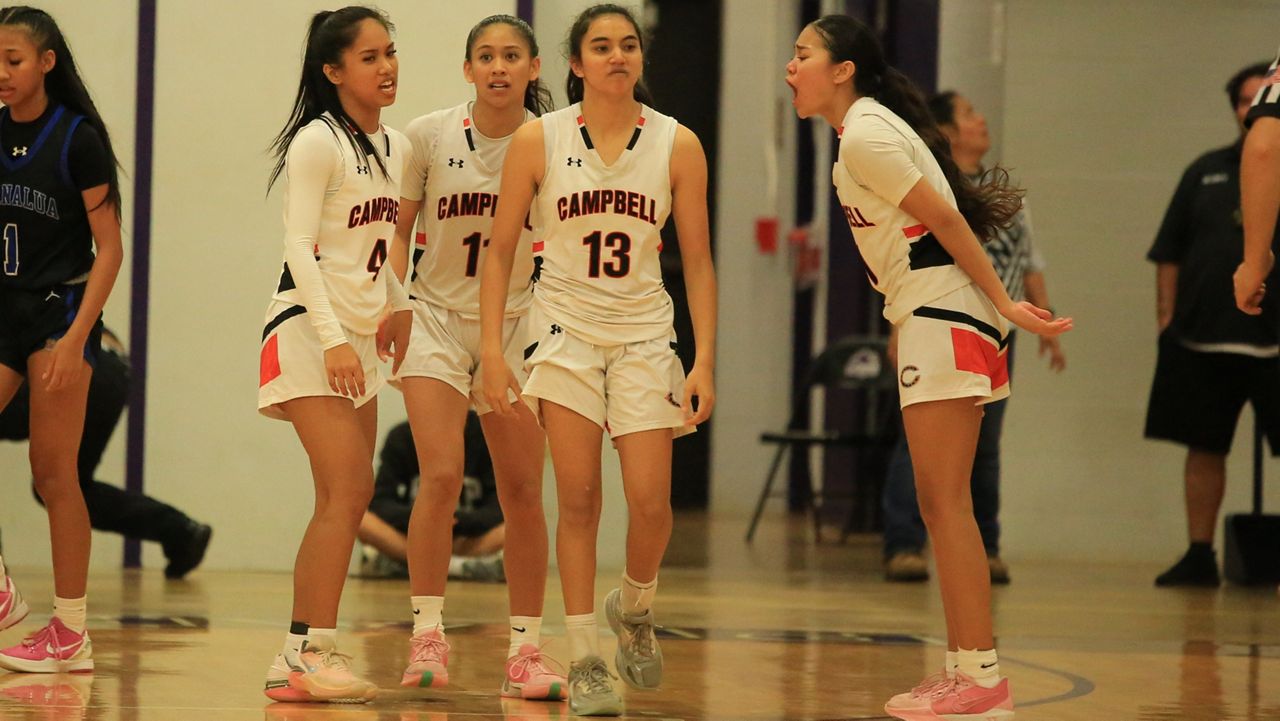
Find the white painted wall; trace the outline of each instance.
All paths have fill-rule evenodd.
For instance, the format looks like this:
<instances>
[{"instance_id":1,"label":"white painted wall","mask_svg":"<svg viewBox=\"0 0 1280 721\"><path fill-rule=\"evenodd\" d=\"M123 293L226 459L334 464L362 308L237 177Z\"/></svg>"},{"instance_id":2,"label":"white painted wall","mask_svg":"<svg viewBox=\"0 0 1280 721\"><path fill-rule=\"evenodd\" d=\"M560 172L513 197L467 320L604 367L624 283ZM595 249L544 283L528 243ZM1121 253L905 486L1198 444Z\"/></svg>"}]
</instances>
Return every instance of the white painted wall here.
<instances>
[{"instance_id":1,"label":"white painted wall","mask_svg":"<svg viewBox=\"0 0 1280 721\"><path fill-rule=\"evenodd\" d=\"M1154 267L1144 258L1183 168L1202 152L1231 143L1235 130L1223 87L1230 76L1245 64L1274 57L1280 12L1274 3L1249 0L1207 3L1196 0L1145 0L1120 4L1103 0L1010 0L1007 17L1002 160L1015 169L1029 191L1038 242L1051 262L1047 277L1055 307L1075 317L1077 329L1064 339L1070 365L1064 376L1053 377L1034 356L1035 339L1023 336L1004 440L1004 521L1008 556L1095 558L1173 562L1185 545L1180 446L1143 440L1145 409L1155 362ZM1226 513L1249 507L1251 418L1245 415L1230 464ZM1266 470L1273 480L1280 472L1280 463L1271 461ZM944 49L953 26L943 26Z\"/></svg>"}]
</instances>

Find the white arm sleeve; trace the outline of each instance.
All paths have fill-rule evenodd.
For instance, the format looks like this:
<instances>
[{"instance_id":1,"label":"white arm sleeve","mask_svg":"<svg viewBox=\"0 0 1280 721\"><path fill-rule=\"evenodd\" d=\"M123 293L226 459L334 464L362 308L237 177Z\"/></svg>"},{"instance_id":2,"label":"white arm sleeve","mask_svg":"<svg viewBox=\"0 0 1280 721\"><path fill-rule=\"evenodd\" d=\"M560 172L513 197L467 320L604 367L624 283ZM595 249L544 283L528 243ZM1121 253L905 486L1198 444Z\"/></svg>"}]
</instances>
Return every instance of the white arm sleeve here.
<instances>
[{"instance_id":1,"label":"white arm sleeve","mask_svg":"<svg viewBox=\"0 0 1280 721\"><path fill-rule=\"evenodd\" d=\"M284 246L285 259L310 321L320 337L324 351L347 342L343 329L332 309L315 254L323 204L333 176L342 169L339 151L329 128L316 125L303 128L294 138L286 155L285 225Z\"/></svg>"},{"instance_id":2,"label":"white arm sleeve","mask_svg":"<svg viewBox=\"0 0 1280 721\"><path fill-rule=\"evenodd\" d=\"M840 160L854 179L882 198L896 206L923 176L910 154L911 145L908 139L882 119L872 116L864 116L851 126L845 129L844 138L840 145Z\"/></svg>"}]
</instances>

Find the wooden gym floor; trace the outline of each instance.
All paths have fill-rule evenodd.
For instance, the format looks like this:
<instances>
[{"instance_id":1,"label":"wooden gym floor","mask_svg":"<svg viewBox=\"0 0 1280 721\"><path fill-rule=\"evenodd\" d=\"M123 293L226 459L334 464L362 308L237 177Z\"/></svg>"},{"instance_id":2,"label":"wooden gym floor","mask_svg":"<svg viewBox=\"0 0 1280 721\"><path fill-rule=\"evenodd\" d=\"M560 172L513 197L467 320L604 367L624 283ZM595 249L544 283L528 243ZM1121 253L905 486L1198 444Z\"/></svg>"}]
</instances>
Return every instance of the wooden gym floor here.
<instances>
[{"instance_id":1,"label":"wooden gym floor","mask_svg":"<svg viewBox=\"0 0 1280 721\"><path fill-rule=\"evenodd\" d=\"M497 694L506 642L504 585L451 583L446 613L451 643L451 686L441 690L411 690L398 687L409 631L406 581L350 579L342 607L341 647L356 657L357 670L380 684L383 693L371 704L357 707L270 704L261 692L264 672L281 641L291 602L288 575L196 571L187 581L166 583L157 569L92 575L89 616L98 671L85 677L0 674L0 719L43 721L116 720L419 721L568 718L565 704L502 701ZM753 547L742 544L743 520L680 516L656 606L666 664L664 687L656 692L626 692L627 717L650 719L884 719L883 702L941 666L943 628L936 584L886 584L880 578L878 538L855 538L845 545L809 543L804 520L775 518L763 525ZM1154 589L1156 566L1012 562L1013 584L994 593L1002 669L1012 680L1019 721L1056 721L1280 719L1280 601L1274 588L1189 591ZM10 645L45 619L53 590L47 569L17 568L12 573L34 609L29 620L1 634L0 643ZM558 588L551 579L544 634L553 658L566 655ZM602 572L597 600L613 585L616 574ZM612 659L612 639L601 615L605 656Z\"/></svg>"}]
</instances>

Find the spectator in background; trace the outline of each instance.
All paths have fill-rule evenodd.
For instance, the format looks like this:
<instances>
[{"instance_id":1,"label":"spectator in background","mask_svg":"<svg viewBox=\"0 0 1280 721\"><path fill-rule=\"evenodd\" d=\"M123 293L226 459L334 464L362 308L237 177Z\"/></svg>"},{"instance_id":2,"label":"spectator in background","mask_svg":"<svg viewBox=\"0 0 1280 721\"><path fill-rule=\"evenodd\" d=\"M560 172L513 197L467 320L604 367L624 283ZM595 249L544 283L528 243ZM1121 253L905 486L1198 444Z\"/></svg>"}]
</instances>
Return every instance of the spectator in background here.
<instances>
[{"instance_id":1,"label":"spectator in background","mask_svg":"<svg viewBox=\"0 0 1280 721\"><path fill-rule=\"evenodd\" d=\"M127 402L130 380L130 367L126 351L117 337L104 327L97 367L92 374L88 391L85 422L78 458L79 481L93 529L121 534L127 538L159 542L168 562L164 572L167 578L181 579L202 562L211 537L212 527L195 521L177 509L140 493L132 492L94 479L94 475ZM24 383L8 406L0 412L0 440L24 441L29 437L29 386Z\"/></svg>"},{"instance_id":2,"label":"spectator in background","mask_svg":"<svg viewBox=\"0 0 1280 721\"><path fill-rule=\"evenodd\" d=\"M1155 579L1156 586L1217 586L1220 582L1213 541L1225 485L1225 464L1241 409L1250 400L1275 452L1280 439L1280 338L1277 323L1280 319L1274 298L1263 298L1257 314L1247 315L1236 312L1228 280L1242 260L1241 156L1245 141L1245 118L1269 71L1265 63L1245 67L1233 76L1225 87L1235 114L1238 136L1231 145L1205 153L1189 166L1176 189L1148 258L1157 264L1157 297L1158 357L1146 422L1146 437L1172 441L1188 447L1184 475L1189 548L1179 561ZM1272 225L1277 213L1274 203L1270 209Z\"/></svg>"},{"instance_id":3,"label":"spectator in background","mask_svg":"<svg viewBox=\"0 0 1280 721\"><path fill-rule=\"evenodd\" d=\"M493 468L478 416L469 411L464 432L464 474L463 489L453 521L454 548L449 567L449 577L464 580L503 581L504 520L498 498ZM407 576L407 531L419 480L419 464L409 424L404 422L389 430L381 452L372 501L360 524L358 538L368 548L362 565L362 576Z\"/></svg>"},{"instance_id":4,"label":"spectator in background","mask_svg":"<svg viewBox=\"0 0 1280 721\"><path fill-rule=\"evenodd\" d=\"M928 536L917 503L914 477L905 434L901 435L891 458L883 494L885 576L888 581L922 581L928 578L928 566L922 551ZM992 583L1009 583L1009 570L999 555L999 522L1000 438L1007 399L986 404L971 476L971 489L975 515L987 554ZM999 231L984 247L1012 300L1026 299L1039 307L1051 309L1044 274L1045 262L1033 246L1029 218L1024 207L1010 227ZM985 119L963 95L947 90L929 99L930 112L950 142L952 155L959 169L972 179L978 179L983 171L982 161L991 144ZM1065 368L1066 361L1058 337L1039 336L1039 354L1049 356L1050 368L1058 373ZM897 326L891 327L890 354L896 366ZM1011 374L1016 334L1009 335L1008 362Z\"/></svg>"}]
</instances>

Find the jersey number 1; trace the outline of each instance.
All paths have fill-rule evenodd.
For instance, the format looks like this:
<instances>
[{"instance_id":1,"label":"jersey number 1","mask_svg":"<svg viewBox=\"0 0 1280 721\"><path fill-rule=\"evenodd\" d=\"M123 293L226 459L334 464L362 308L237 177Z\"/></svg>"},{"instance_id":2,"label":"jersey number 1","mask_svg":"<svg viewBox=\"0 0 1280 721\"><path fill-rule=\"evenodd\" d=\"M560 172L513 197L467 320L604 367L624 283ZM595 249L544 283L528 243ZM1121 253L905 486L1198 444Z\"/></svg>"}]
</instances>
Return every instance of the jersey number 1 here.
<instances>
[{"instance_id":1,"label":"jersey number 1","mask_svg":"<svg viewBox=\"0 0 1280 721\"><path fill-rule=\"evenodd\" d=\"M14 276L18 275L19 261L18 228L16 223L7 223L3 230L4 251L3 256L3 270L5 275Z\"/></svg>"},{"instance_id":2,"label":"jersey number 1","mask_svg":"<svg viewBox=\"0 0 1280 721\"><path fill-rule=\"evenodd\" d=\"M467 236L463 240L463 245L467 247L467 256L465 272L466 278L476 277L478 270L479 255L482 247L487 247L489 243L489 239L483 239L481 232L476 232Z\"/></svg>"}]
</instances>

